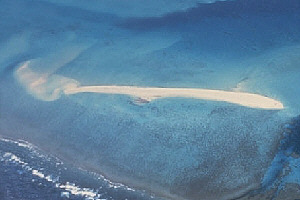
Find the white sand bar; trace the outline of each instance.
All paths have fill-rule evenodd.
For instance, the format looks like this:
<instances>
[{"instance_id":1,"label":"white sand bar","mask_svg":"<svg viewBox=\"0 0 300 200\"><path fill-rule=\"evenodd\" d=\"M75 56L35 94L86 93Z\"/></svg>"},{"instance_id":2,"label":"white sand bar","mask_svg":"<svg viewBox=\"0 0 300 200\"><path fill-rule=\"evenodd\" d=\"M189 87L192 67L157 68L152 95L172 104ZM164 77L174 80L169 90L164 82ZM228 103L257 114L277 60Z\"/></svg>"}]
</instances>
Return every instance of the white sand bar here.
<instances>
[{"instance_id":1,"label":"white sand bar","mask_svg":"<svg viewBox=\"0 0 300 200\"><path fill-rule=\"evenodd\" d=\"M281 102L274 99L257 94L242 92L240 92L193 88L168 88L146 87L124 86L80 86L79 82L70 78L53 74L42 74L32 71L29 66L30 61L25 61L16 72L16 76L20 83L26 87L29 93L42 100L49 101L55 100L59 98L61 93L68 95L80 93L95 93L128 95L137 98L139 103L148 102L160 98L178 97L200 99L205 100L222 101L237 104L243 106L254 108L274 110L284 109L284 107Z\"/></svg>"},{"instance_id":2,"label":"white sand bar","mask_svg":"<svg viewBox=\"0 0 300 200\"><path fill-rule=\"evenodd\" d=\"M202 89L190 88L165 88L145 87L123 86L84 86L80 87L72 87L64 89L64 93L68 95L73 94L85 92L94 93L116 94L120 94L129 95L138 98L145 101L150 101L158 98L179 97L189 98L227 102L237 104L248 107L255 108L275 110L284 108L283 104L279 101L275 100L271 98L256 94L240 92L235 92L219 90Z\"/></svg>"}]
</instances>

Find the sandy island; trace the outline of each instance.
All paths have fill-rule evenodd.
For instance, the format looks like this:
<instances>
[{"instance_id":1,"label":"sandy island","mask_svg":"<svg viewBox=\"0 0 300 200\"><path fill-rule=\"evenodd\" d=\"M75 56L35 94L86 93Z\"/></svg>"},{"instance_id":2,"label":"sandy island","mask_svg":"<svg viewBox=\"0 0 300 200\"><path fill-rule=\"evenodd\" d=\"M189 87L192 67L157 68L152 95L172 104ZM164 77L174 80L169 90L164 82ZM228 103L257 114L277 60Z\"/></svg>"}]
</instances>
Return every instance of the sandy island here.
<instances>
[{"instance_id":1,"label":"sandy island","mask_svg":"<svg viewBox=\"0 0 300 200\"><path fill-rule=\"evenodd\" d=\"M128 95L137 98L136 103L145 103L160 98L178 97L187 98L191 98L205 100L222 101L248 107L255 108L273 110L279 110L284 108L283 104L279 101L268 97L257 94L242 92L227 91L195 88L167 88L147 87L125 86L80 86L79 82L73 79L55 74L39 73L32 71L29 66L30 61L27 61L21 65L16 72L17 78L21 84L25 86L31 94L42 100L50 101L58 99L61 94L70 95L80 93L95 93Z\"/></svg>"},{"instance_id":2,"label":"sandy island","mask_svg":"<svg viewBox=\"0 0 300 200\"><path fill-rule=\"evenodd\" d=\"M63 92L68 95L73 94L85 92L95 93L118 94L128 95L139 98L147 102L160 98L177 97L191 98L207 100L222 101L237 104L248 107L264 109L283 109L284 107L282 103L276 100L261 95L248 93L217 90L204 89L188 88L165 88L145 87L123 86L84 86L80 87L76 87L66 88Z\"/></svg>"}]
</instances>

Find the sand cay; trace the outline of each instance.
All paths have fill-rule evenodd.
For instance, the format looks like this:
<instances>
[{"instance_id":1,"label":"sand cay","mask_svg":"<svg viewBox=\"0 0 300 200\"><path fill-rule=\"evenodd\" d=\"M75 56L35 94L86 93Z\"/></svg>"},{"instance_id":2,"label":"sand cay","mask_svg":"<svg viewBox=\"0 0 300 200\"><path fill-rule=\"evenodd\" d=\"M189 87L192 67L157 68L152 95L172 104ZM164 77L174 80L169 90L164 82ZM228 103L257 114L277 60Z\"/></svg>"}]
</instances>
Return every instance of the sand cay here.
<instances>
[{"instance_id":1,"label":"sand cay","mask_svg":"<svg viewBox=\"0 0 300 200\"><path fill-rule=\"evenodd\" d=\"M92 93L115 94L128 95L136 98L136 103L146 103L156 99L163 98L177 97L186 98L191 98L205 100L222 101L237 104L242 106L261 109L278 110L284 108L283 104L279 101L268 97L257 94L242 92L238 92L218 90L191 88L169 88L147 87L125 86L80 86L79 82L73 79L53 74L45 74L37 73L30 69L30 61L27 61L21 65L16 72L17 78L20 82L28 91L36 97L42 100L50 101L58 99L61 94L70 95L80 93Z\"/></svg>"},{"instance_id":2,"label":"sand cay","mask_svg":"<svg viewBox=\"0 0 300 200\"><path fill-rule=\"evenodd\" d=\"M145 87L123 86L84 86L82 87L68 88L64 90L64 94L73 94L85 92L96 93L119 94L129 95L135 97L137 97L140 102L148 102L160 98L176 97L191 98L207 100L219 101L223 101L236 104L243 106L255 108L266 109L283 109L284 107L282 103L278 101L261 95L248 93L217 90L202 89L190 88L165 88Z\"/></svg>"}]
</instances>

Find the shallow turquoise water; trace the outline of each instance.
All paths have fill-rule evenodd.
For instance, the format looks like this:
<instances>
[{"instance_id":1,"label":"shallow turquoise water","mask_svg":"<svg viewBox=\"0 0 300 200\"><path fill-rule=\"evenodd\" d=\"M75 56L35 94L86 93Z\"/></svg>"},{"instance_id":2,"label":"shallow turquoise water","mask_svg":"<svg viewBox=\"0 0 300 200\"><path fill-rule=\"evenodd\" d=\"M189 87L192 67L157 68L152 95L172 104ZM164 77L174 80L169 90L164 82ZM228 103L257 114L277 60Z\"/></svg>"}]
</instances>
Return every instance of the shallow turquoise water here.
<instances>
[{"instance_id":1,"label":"shallow turquoise water","mask_svg":"<svg viewBox=\"0 0 300 200\"><path fill-rule=\"evenodd\" d=\"M268 178L270 173L278 173L283 167L276 164L276 155L280 151L278 145L285 131L284 126L300 113L299 95L300 75L300 4L297 0L283 1L239 0L207 3L194 1L175 2L168 8L168 1L156 1L151 4L152 9L138 2L130 1L130 9L124 9L123 4L118 2L95 4L76 1L14 1L0 1L0 54L0 135L16 139L23 139L75 166L106 175L108 179L166 198L177 199L225 199L237 197L245 193L273 184L276 178ZM78 94L69 96L63 95L56 101L43 101L32 94L19 82L15 74L21 62L33 60L31 68L34 72L51 76L62 76L76 80L82 85L119 85L218 89L256 93L280 100L286 108L280 111L252 109L227 103L183 98L165 98L141 105L135 104L133 98L124 95ZM54 77L46 92L52 92L53 85L60 84Z\"/></svg>"}]
</instances>

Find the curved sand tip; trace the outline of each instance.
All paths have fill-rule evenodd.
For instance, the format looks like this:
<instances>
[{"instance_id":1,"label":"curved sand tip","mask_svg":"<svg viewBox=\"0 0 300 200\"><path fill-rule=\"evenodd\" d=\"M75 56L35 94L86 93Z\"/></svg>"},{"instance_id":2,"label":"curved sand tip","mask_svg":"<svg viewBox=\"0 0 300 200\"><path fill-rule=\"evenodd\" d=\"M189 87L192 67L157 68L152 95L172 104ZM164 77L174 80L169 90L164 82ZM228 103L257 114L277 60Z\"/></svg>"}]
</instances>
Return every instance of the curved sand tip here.
<instances>
[{"instance_id":1,"label":"curved sand tip","mask_svg":"<svg viewBox=\"0 0 300 200\"><path fill-rule=\"evenodd\" d=\"M123 86L84 86L80 87L65 88L64 93L68 95L73 94L85 92L94 93L117 94L121 94L128 95L139 98L143 102L148 102L152 100L160 98L175 97L193 98L198 99L218 101L223 101L236 104L243 106L254 108L266 109L271 110L278 110L284 108L283 104L279 101L261 95L249 93L238 92L234 92L219 90L200 89L184 88L155 88L149 87L141 88L143 87Z\"/></svg>"}]
</instances>

